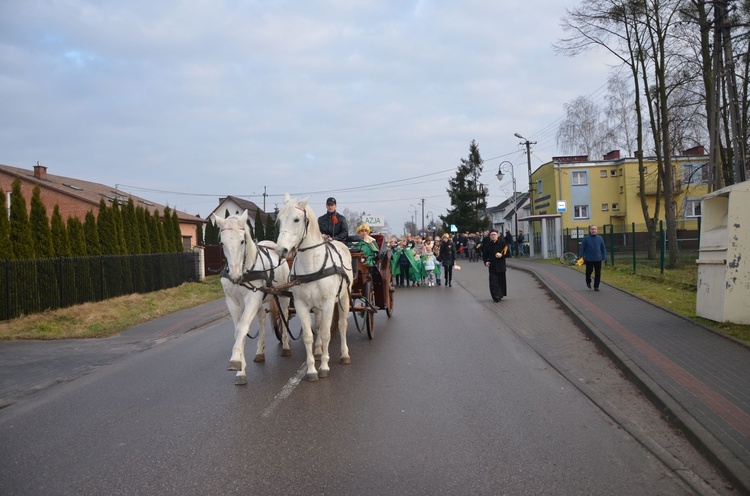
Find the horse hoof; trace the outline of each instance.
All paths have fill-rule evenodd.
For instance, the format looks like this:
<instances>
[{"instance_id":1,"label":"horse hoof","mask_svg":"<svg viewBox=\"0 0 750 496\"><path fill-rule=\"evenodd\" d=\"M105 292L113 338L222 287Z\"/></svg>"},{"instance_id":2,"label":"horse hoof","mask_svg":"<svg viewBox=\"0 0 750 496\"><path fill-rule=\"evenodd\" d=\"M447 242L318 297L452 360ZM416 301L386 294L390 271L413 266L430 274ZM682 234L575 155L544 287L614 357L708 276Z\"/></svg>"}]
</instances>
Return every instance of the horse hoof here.
<instances>
[{"instance_id":1,"label":"horse hoof","mask_svg":"<svg viewBox=\"0 0 750 496\"><path fill-rule=\"evenodd\" d=\"M283 349L281 355L283 357L288 357L292 356L292 353L290 349Z\"/></svg>"},{"instance_id":2,"label":"horse hoof","mask_svg":"<svg viewBox=\"0 0 750 496\"><path fill-rule=\"evenodd\" d=\"M340 359L340 363L344 365L350 365L351 363L351 358L349 357L343 357Z\"/></svg>"},{"instance_id":3,"label":"horse hoof","mask_svg":"<svg viewBox=\"0 0 750 496\"><path fill-rule=\"evenodd\" d=\"M322 378L326 378L328 377L330 372L329 370L321 369L319 371L319 377Z\"/></svg>"},{"instance_id":4,"label":"horse hoof","mask_svg":"<svg viewBox=\"0 0 750 496\"><path fill-rule=\"evenodd\" d=\"M315 372L308 372L306 377L309 382L314 382L318 381L318 374Z\"/></svg>"},{"instance_id":5,"label":"horse hoof","mask_svg":"<svg viewBox=\"0 0 750 496\"><path fill-rule=\"evenodd\" d=\"M238 371L242 370L241 361L237 360L231 360L227 369L229 371Z\"/></svg>"},{"instance_id":6,"label":"horse hoof","mask_svg":"<svg viewBox=\"0 0 750 496\"><path fill-rule=\"evenodd\" d=\"M247 385L247 377L245 376L237 376L235 380L235 385Z\"/></svg>"},{"instance_id":7,"label":"horse hoof","mask_svg":"<svg viewBox=\"0 0 750 496\"><path fill-rule=\"evenodd\" d=\"M261 353L262 354L256 354L253 361L257 363L260 363L265 362L265 355Z\"/></svg>"}]
</instances>

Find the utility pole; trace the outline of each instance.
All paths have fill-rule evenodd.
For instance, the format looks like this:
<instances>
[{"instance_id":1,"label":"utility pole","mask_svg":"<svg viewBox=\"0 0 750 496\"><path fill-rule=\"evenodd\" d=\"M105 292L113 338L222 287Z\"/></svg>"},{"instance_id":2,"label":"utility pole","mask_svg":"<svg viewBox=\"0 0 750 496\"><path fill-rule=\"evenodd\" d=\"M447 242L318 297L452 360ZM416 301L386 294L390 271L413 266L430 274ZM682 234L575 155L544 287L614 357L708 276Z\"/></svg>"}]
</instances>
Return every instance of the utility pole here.
<instances>
[{"instance_id":1,"label":"utility pole","mask_svg":"<svg viewBox=\"0 0 750 496\"><path fill-rule=\"evenodd\" d=\"M266 190L266 186L264 186L263 200L263 211L266 212L266 197L268 196Z\"/></svg>"},{"instance_id":2,"label":"utility pole","mask_svg":"<svg viewBox=\"0 0 750 496\"><path fill-rule=\"evenodd\" d=\"M514 136L520 139L524 140L519 144L525 145L526 149L528 169L529 185L530 210L530 214L533 215L534 213L534 199L532 193L533 189L531 162L530 148L532 144L537 144L537 141L532 142L518 133L515 133Z\"/></svg>"},{"instance_id":3,"label":"utility pole","mask_svg":"<svg viewBox=\"0 0 750 496\"><path fill-rule=\"evenodd\" d=\"M421 229L423 237L425 234L425 225L424 221L425 217L424 207L425 203L425 198L421 199L422 221L422 229Z\"/></svg>"}]
</instances>

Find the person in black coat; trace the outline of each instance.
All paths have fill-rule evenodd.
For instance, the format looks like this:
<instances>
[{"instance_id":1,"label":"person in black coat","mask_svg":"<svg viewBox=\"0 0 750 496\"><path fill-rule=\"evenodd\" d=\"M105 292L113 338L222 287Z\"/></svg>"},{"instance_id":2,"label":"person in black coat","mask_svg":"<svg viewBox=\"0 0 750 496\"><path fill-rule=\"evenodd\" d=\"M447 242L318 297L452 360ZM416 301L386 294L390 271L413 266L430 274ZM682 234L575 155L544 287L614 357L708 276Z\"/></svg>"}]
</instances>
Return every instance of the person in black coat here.
<instances>
[{"instance_id":1,"label":"person in black coat","mask_svg":"<svg viewBox=\"0 0 750 496\"><path fill-rule=\"evenodd\" d=\"M448 234L444 234L437 259L441 262L443 269L444 282L446 287L451 287L453 266L454 267L457 256L457 252L455 244Z\"/></svg>"},{"instance_id":2,"label":"person in black coat","mask_svg":"<svg viewBox=\"0 0 750 496\"><path fill-rule=\"evenodd\" d=\"M482 258L489 272L489 288L493 301L498 302L507 294L506 267L506 260L508 253L508 247L504 238L500 236L497 230L493 229L489 233L489 238L485 238L482 245Z\"/></svg>"},{"instance_id":3,"label":"person in black coat","mask_svg":"<svg viewBox=\"0 0 750 496\"><path fill-rule=\"evenodd\" d=\"M348 232L348 225L345 217L336 212L337 204L335 198L331 197L326 200L326 206L327 212L318 218L318 222L321 233L325 239L331 239L340 241L346 243L349 237Z\"/></svg>"}]
</instances>

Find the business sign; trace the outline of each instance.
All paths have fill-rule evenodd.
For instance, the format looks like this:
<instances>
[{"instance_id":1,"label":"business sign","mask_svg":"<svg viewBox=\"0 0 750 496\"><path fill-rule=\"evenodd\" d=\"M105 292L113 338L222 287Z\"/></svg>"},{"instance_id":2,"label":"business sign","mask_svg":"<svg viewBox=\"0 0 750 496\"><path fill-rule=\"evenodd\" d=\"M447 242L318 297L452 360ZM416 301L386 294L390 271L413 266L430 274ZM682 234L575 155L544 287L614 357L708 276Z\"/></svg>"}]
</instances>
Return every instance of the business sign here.
<instances>
[{"instance_id":1,"label":"business sign","mask_svg":"<svg viewBox=\"0 0 750 496\"><path fill-rule=\"evenodd\" d=\"M557 212L560 213L566 212L567 208L566 205L566 201L562 200L564 201L558 201L557 204Z\"/></svg>"},{"instance_id":2,"label":"business sign","mask_svg":"<svg viewBox=\"0 0 750 496\"><path fill-rule=\"evenodd\" d=\"M362 223L367 225L371 227L385 227L385 220L384 216L372 215L367 215L362 217Z\"/></svg>"}]
</instances>

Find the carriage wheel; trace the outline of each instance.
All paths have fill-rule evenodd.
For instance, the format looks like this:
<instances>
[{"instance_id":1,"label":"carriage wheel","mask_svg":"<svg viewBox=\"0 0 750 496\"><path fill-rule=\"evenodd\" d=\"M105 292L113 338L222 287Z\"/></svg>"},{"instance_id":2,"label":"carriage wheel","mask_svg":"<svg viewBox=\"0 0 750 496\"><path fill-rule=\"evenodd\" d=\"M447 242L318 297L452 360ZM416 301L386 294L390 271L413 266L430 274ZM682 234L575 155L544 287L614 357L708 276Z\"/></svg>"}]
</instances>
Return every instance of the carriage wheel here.
<instances>
[{"instance_id":1,"label":"carriage wheel","mask_svg":"<svg viewBox=\"0 0 750 496\"><path fill-rule=\"evenodd\" d=\"M395 288L389 286L387 290L388 292L387 299L385 309L387 317L391 317L393 313L393 306L394 300L393 296L395 291Z\"/></svg>"},{"instance_id":2,"label":"carriage wheel","mask_svg":"<svg viewBox=\"0 0 750 496\"><path fill-rule=\"evenodd\" d=\"M373 339L375 334L374 317L374 311L372 311L372 308L367 308L364 316L367 333L369 339ZM366 300L372 304L374 301L374 290L372 280L365 283L363 295Z\"/></svg>"}]
</instances>

